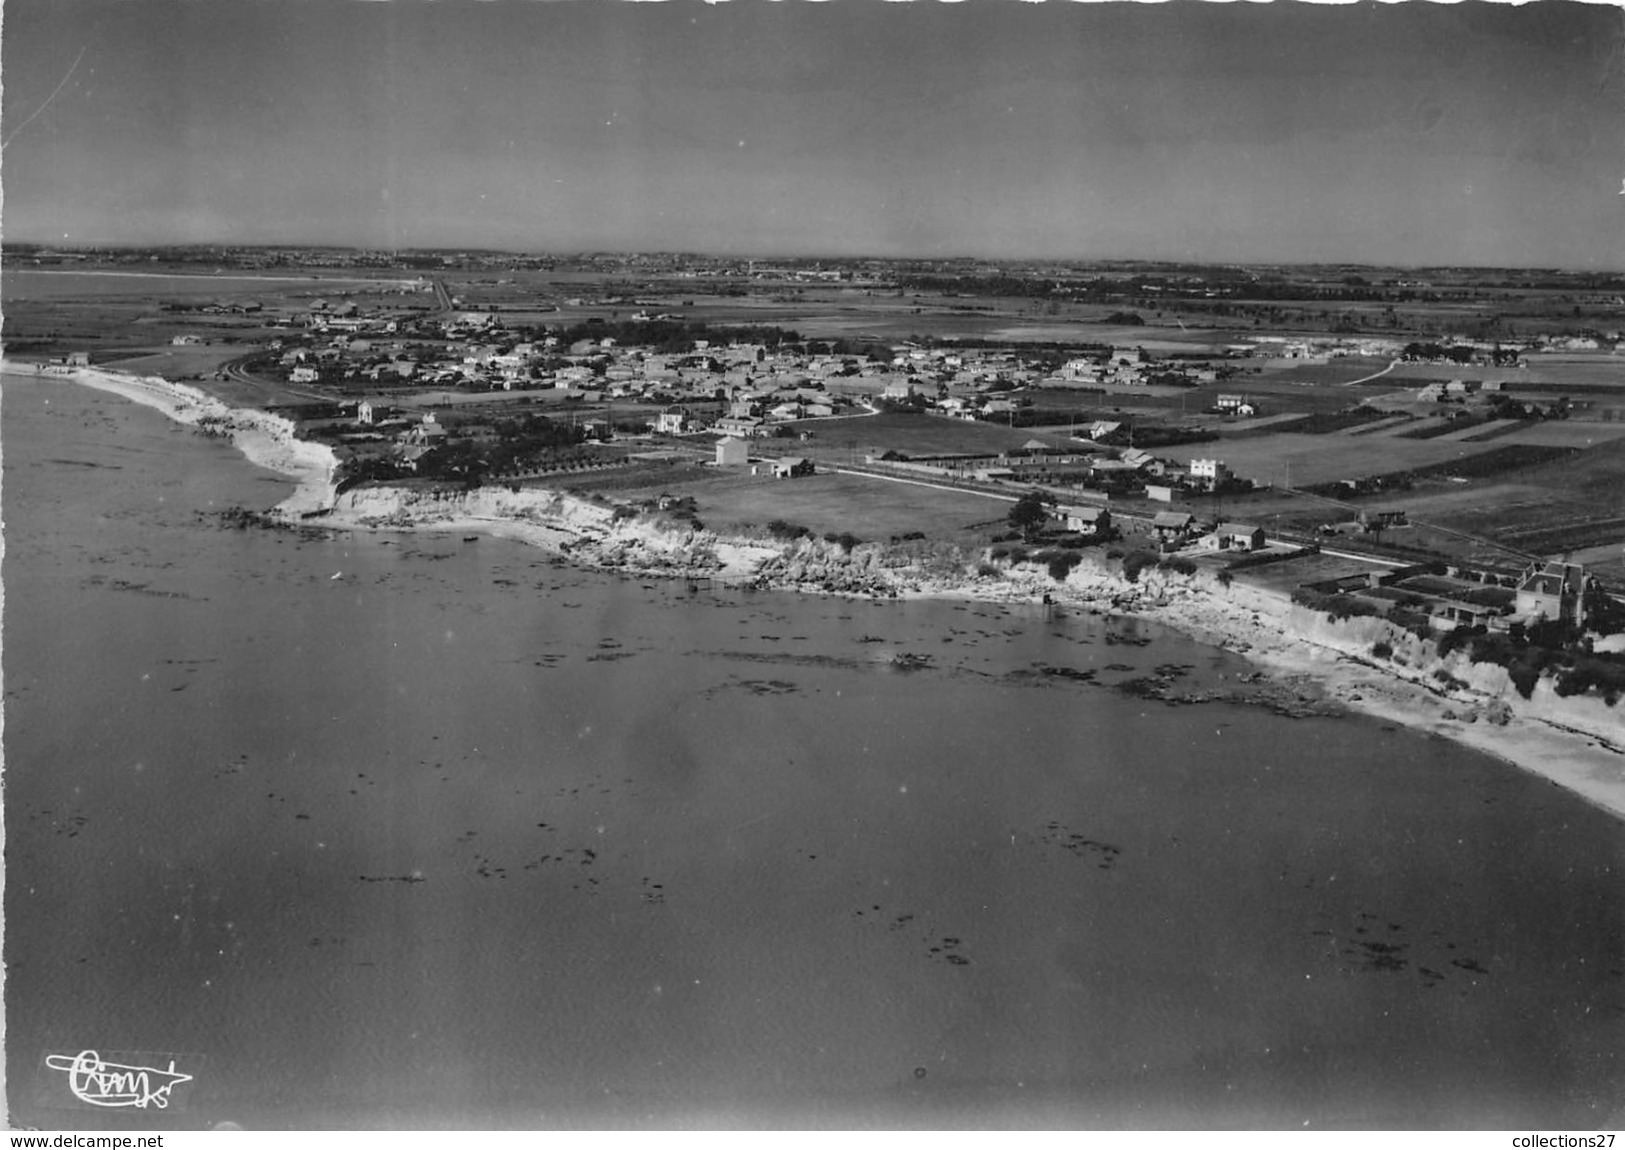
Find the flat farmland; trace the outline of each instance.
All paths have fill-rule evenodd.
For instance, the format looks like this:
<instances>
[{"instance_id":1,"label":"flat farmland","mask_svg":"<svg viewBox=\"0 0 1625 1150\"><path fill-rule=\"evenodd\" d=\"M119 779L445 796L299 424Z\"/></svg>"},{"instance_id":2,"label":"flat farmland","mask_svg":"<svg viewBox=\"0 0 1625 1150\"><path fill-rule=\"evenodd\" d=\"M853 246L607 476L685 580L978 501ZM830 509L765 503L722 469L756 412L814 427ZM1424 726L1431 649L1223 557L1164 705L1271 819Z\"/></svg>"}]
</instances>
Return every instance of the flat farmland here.
<instances>
[{"instance_id":1,"label":"flat farmland","mask_svg":"<svg viewBox=\"0 0 1625 1150\"><path fill-rule=\"evenodd\" d=\"M1274 377L1243 373L1224 383L1204 386L1200 392L1208 402L1212 402L1212 395L1219 393L1241 395L1260 407L1263 414L1289 410L1310 413L1334 412L1360 404L1366 397L1363 389L1351 388L1345 385L1299 381L1284 376ZM1386 378L1375 383L1386 383Z\"/></svg>"},{"instance_id":2,"label":"flat farmland","mask_svg":"<svg viewBox=\"0 0 1625 1150\"><path fill-rule=\"evenodd\" d=\"M1485 444L1407 439L1391 435L1372 435L1353 438L1333 435L1317 436L1286 432L1220 444L1195 444L1156 449L1157 456L1185 464L1194 458L1220 458L1239 476L1257 482L1301 486L1403 471L1481 454L1505 443L1505 439Z\"/></svg>"},{"instance_id":3,"label":"flat farmland","mask_svg":"<svg viewBox=\"0 0 1625 1150\"><path fill-rule=\"evenodd\" d=\"M830 458L837 462L851 460L855 451L858 463L866 453L880 454L890 450L914 457L927 455L997 453L1021 446L1035 437L1060 444L1065 436L1029 428L1011 428L994 423L976 422L936 416L888 413L876 415L806 421L791 425L795 431L811 431L816 438L809 443L774 454L802 454L816 458Z\"/></svg>"},{"instance_id":4,"label":"flat farmland","mask_svg":"<svg viewBox=\"0 0 1625 1150\"><path fill-rule=\"evenodd\" d=\"M1625 424L1614 422L1608 423L1554 420L1538 423L1501 437L1498 442L1504 443L1585 448L1612 443L1625 438ZM1621 503L1625 505L1625 486L1616 494Z\"/></svg>"},{"instance_id":5,"label":"flat farmland","mask_svg":"<svg viewBox=\"0 0 1625 1150\"><path fill-rule=\"evenodd\" d=\"M383 279L349 276L291 275L217 275L106 270L58 271L6 268L0 274L0 294L6 299L45 299L76 301L130 297L148 297L154 300L201 299L273 296L283 293L332 294L344 291L386 290L403 286L407 281L396 277Z\"/></svg>"},{"instance_id":6,"label":"flat farmland","mask_svg":"<svg viewBox=\"0 0 1625 1150\"><path fill-rule=\"evenodd\" d=\"M1343 386L1384 371L1391 365L1392 359L1377 357L1351 357L1339 357L1323 364L1286 359L1273 359L1266 361L1258 378L1264 381L1327 386Z\"/></svg>"},{"instance_id":7,"label":"flat farmland","mask_svg":"<svg viewBox=\"0 0 1625 1150\"><path fill-rule=\"evenodd\" d=\"M1521 551L1553 557L1585 549L1602 555L1598 573L1618 585L1625 580L1620 547L1625 544L1625 459L1616 448L1604 445L1570 458L1531 468L1499 481L1490 478L1463 485L1429 483L1388 499L1361 502L1373 509L1402 509L1418 520L1492 539Z\"/></svg>"},{"instance_id":8,"label":"flat farmland","mask_svg":"<svg viewBox=\"0 0 1625 1150\"><path fill-rule=\"evenodd\" d=\"M1475 364L1424 363L1400 363L1389 377L1398 385L1423 386L1427 383L1460 379L1501 383L1504 390L1516 393L1518 384L1585 384L1618 386L1625 393L1625 357L1603 352L1535 354L1529 358L1526 367L1498 367Z\"/></svg>"},{"instance_id":9,"label":"flat farmland","mask_svg":"<svg viewBox=\"0 0 1625 1150\"><path fill-rule=\"evenodd\" d=\"M806 526L817 534L850 532L865 541L886 541L892 536L922 531L930 540L974 544L984 542L990 533L1002 529L1011 501L866 476L825 472L797 479L781 479L735 471L672 485L673 493L695 497L700 519L707 527L724 532L763 527L775 519Z\"/></svg>"}]
</instances>

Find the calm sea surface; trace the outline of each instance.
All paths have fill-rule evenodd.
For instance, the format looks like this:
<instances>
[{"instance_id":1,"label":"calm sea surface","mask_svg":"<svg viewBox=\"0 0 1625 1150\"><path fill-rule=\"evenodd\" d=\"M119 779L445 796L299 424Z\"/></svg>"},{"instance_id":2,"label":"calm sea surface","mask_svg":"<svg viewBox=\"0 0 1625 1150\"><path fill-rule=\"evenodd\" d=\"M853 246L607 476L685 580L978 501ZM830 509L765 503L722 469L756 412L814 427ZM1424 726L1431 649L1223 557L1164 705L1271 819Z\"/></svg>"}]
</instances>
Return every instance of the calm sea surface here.
<instances>
[{"instance_id":1,"label":"calm sea surface","mask_svg":"<svg viewBox=\"0 0 1625 1150\"><path fill-rule=\"evenodd\" d=\"M121 398L58 383L6 378L3 391L7 1062L12 1120L30 1125L459 1126L902 1125L1549 1127L1604 1124L1625 1106L1625 828L1551 786L1455 746L1359 718L1286 719L1258 706L1148 702L1114 686L1160 670L1197 688L1235 684L1246 663L1145 624L972 604L885 604L707 589L579 572L517 545L433 535L336 535L224 530L200 512L273 503L290 485ZM31 1099L44 1050L184 1051L204 1057L191 1109L159 1118L37 1110Z\"/></svg>"}]
</instances>

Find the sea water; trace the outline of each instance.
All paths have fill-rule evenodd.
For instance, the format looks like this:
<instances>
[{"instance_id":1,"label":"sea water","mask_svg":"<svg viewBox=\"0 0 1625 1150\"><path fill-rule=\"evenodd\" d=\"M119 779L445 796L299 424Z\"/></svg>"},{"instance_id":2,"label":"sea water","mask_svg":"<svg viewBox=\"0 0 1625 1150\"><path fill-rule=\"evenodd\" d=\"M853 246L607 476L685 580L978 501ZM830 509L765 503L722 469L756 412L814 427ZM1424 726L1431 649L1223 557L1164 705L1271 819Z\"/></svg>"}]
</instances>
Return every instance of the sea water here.
<instances>
[{"instance_id":1,"label":"sea water","mask_svg":"<svg viewBox=\"0 0 1625 1150\"><path fill-rule=\"evenodd\" d=\"M1451 744L1354 716L1287 717L1256 703L1171 704L1136 692L1146 680L1231 694L1253 670L1242 660L1149 624L1026 606L805 597L580 571L535 548L454 534L235 530L217 511L271 505L292 485L149 410L63 381L6 378L3 385L7 1080L12 1121L35 1126L459 1127L964 1126L1560 1127L1604 1124L1625 1105L1625 906L1619 896L1625 827L1549 784ZM161 1115L41 1109L35 1087L46 1050L182 1051L199 1061L190 1107Z\"/></svg>"}]
</instances>

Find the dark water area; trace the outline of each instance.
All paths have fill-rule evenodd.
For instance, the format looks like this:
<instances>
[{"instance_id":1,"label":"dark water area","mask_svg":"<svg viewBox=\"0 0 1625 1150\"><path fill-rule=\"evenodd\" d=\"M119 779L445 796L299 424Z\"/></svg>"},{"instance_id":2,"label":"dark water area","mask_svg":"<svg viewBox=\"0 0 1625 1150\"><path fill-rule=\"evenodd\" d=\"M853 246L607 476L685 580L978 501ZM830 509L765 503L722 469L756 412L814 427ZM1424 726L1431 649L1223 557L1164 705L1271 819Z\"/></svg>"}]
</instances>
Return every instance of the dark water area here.
<instances>
[{"instance_id":1,"label":"dark water area","mask_svg":"<svg viewBox=\"0 0 1625 1150\"><path fill-rule=\"evenodd\" d=\"M1605 1125L1625 1108L1625 909L1619 896L1625 827L1549 784L1453 745L1358 717L1287 718L1265 707L1224 702L1177 706L1135 694L1136 679L1228 690L1250 666L1154 626L1018 606L866 602L725 590L583 572L516 544L432 534L314 534L221 528L207 511L272 503L291 486L145 409L70 384L6 378L3 399L7 1081L12 1122L35 1126L458 1127L1564 1127ZM33 1097L44 1050L186 1051L203 1057L190 1109L162 1116L38 1109Z\"/></svg>"}]
</instances>

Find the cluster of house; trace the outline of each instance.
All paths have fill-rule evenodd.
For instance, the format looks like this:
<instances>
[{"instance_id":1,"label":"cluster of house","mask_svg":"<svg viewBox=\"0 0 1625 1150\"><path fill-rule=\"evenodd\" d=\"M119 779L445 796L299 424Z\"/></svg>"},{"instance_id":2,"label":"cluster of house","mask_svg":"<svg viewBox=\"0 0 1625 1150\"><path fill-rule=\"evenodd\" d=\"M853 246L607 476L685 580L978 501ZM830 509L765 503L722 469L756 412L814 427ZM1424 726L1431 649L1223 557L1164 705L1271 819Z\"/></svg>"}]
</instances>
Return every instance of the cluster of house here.
<instances>
[{"instance_id":1,"label":"cluster of house","mask_svg":"<svg viewBox=\"0 0 1625 1150\"><path fill-rule=\"evenodd\" d=\"M301 319L307 334L289 346L273 345L291 383L312 383L324 379L341 383L491 390L567 389L597 392L609 397L660 402L725 399L745 401L762 410L730 412L730 418L771 420L809 417L797 405L838 407L834 392L908 403L964 419L995 418L1014 412L1024 401L1008 393L1025 388L1178 382L1192 386L1217 380L1217 370L1157 361L1140 348L1121 347L1071 361L1049 374L1007 349L951 349L898 345L887 360L848 355L812 354L795 347L695 342L691 352L668 354L637 346L620 346L611 335L563 345L558 337L509 328L492 312L466 311L445 316L398 318L380 310L365 311L352 301L330 304L318 300ZM731 434L761 434L743 424L728 429ZM638 312L633 321L667 318Z\"/></svg>"},{"instance_id":2,"label":"cluster of house","mask_svg":"<svg viewBox=\"0 0 1625 1150\"><path fill-rule=\"evenodd\" d=\"M1172 362L1157 361L1142 348L1115 347L1108 353L1100 356L1075 358L1064 363L1057 372L1044 382L1050 386L1098 386L1108 384L1124 386L1141 386L1150 384L1194 386L1216 382L1220 376L1217 370L1206 366L1194 368Z\"/></svg>"},{"instance_id":3,"label":"cluster of house","mask_svg":"<svg viewBox=\"0 0 1625 1150\"><path fill-rule=\"evenodd\" d=\"M1477 625L1503 633L1516 624L1529 625L1545 621L1581 626L1586 625L1586 594L1596 583L1582 565L1559 561L1535 561L1519 572L1476 567L1424 564L1353 576L1307 585L1315 591L1356 595L1388 608L1398 603L1426 614L1435 627L1446 630Z\"/></svg>"},{"instance_id":4,"label":"cluster of house","mask_svg":"<svg viewBox=\"0 0 1625 1150\"><path fill-rule=\"evenodd\" d=\"M1481 390L1497 391L1501 389L1501 384L1497 382L1484 383L1476 380L1456 380L1431 383L1419 389L1416 398L1418 402L1447 402L1453 399L1462 399Z\"/></svg>"},{"instance_id":5,"label":"cluster of house","mask_svg":"<svg viewBox=\"0 0 1625 1150\"><path fill-rule=\"evenodd\" d=\"M1156 514L1150 524L1152 533L1163 551L1176 551L1192 547L1213 551L1256 552L1267 547L1267 537L1263 528L1257 525L1239 522L1222 522L1215 524L1207 531L1192 513L1168 511Z\"/></svg>"}]
</instances>

